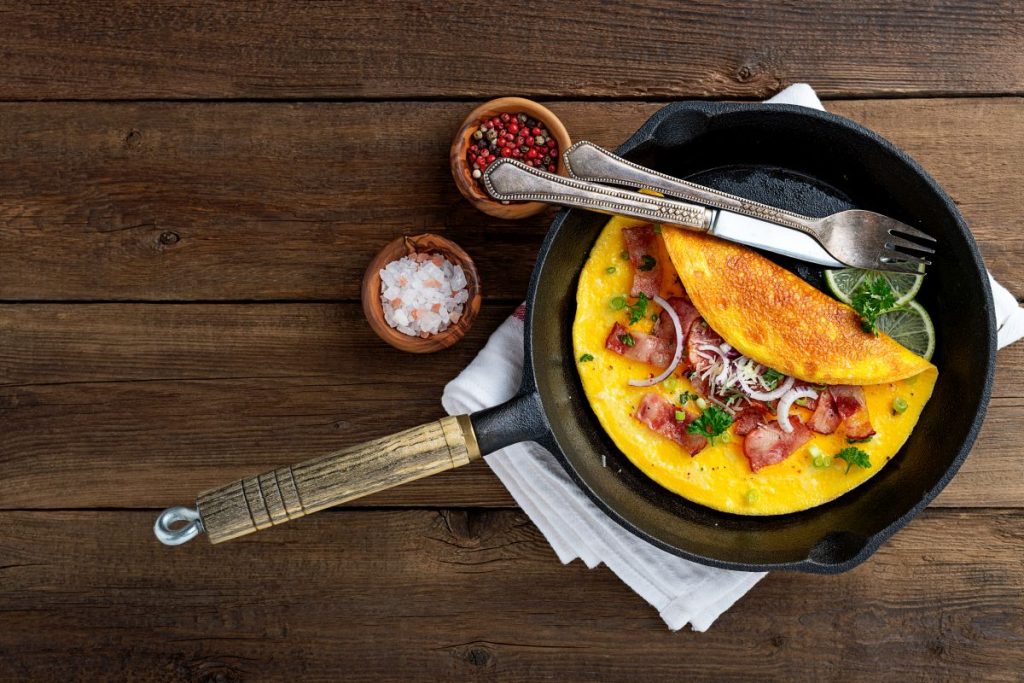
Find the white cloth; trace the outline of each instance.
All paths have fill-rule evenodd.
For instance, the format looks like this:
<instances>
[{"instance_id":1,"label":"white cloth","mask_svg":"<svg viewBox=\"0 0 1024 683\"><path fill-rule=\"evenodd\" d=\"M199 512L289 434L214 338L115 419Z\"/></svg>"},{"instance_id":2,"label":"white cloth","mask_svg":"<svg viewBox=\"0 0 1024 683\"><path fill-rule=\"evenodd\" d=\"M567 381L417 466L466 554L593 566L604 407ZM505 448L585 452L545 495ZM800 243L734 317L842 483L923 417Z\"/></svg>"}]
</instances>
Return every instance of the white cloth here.
<instances>
[{"instance_id":1,"label":"white cloth","mask_svg":"<svg viewBox=\"0 0 1024 683\"><path fill-rule=\"evenodd\" d=\"M545 537L564 565L578 558L590 569L602 563L655 608L670 629L677 630L689 623L694 631L704 631L766 574L715 569L674 556L629 533L600 510L569 477L550 453L535 443L516 444L484 457L488 464ZM521 379L524 352L522 319L515 314L499 327L472 363L445 388L441 402L449 415L473 412L502 403L514 395ZM1024 311L1008 291L992 280L1000 348L1024 336ZM824 109L811 86L795 83L768 101Z\"/></svg>"}]
</instances>

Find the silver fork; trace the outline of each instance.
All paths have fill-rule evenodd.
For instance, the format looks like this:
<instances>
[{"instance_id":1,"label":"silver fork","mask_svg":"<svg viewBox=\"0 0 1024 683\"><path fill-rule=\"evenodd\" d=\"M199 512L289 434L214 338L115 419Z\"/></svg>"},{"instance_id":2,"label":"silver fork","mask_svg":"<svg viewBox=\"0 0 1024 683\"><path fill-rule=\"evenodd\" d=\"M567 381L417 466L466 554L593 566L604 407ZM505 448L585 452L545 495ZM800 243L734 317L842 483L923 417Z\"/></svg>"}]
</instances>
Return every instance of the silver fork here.
<instances>
[{"instance_id":1,"label":"silver fork","mask_svg":"<svg viewBox=\"0 0 1024 683\"><path fill-rule=\"evenodd\" d=\"M674 178L633 163L587 141L580 141L568 149L563 157L570 176L579 180L651 190L701 205L741 214L800 231L812 237L836 260L855 268L905 272L918 270L923 265L931 265L926 255L936 253L929 245L937 242L934 238L919 230L887 216L866 210L847 210L821 218L808 217Z\"/></svg>"}]
</instances>

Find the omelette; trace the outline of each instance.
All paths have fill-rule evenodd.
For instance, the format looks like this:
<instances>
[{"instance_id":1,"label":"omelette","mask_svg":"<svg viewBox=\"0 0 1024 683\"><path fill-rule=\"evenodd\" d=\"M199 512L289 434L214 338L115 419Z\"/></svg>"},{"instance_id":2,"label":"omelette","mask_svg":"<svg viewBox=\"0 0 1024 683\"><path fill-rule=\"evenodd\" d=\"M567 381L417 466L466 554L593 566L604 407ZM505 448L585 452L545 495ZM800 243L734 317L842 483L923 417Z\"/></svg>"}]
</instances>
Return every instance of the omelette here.
<instances>
[{"instance_id":1,"label":"omelette","mask_svg":"<svg viewBox=\"0 0 1024 683\"><path fill-rule=\"evenodd\" d=\"M932 392L938 369L885 335L863 332L857 313L749 248L675 228L615 217L603 229L580 275L573 338L577 367L588 403L616 446L647 476L680 496L711 508L740 515L777 515L808 509L839 497L878 473L906 442Z\"/></svg>"}]
</instances>

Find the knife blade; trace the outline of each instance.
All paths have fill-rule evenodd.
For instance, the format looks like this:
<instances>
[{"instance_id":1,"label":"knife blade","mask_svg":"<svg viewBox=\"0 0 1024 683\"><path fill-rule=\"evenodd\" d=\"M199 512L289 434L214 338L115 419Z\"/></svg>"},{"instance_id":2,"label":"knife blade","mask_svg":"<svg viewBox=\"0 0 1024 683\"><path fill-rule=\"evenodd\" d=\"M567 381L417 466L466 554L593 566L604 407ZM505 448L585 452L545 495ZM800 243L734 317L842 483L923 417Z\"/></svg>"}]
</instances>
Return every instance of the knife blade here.
<instances>
[{"instance_id":1,"label":"knife blade","mask_svg":"<svg viewBox=\"0 0 1024 683\"><path fill-rule=\"evenodd\" d=\"M844 264L831 257L817 242L813 237L797 230L726 210L712 210L716 213L711 220L711 227L708 234L724 239L831 268L847 268Z\"/></svg>"}]
</instances>

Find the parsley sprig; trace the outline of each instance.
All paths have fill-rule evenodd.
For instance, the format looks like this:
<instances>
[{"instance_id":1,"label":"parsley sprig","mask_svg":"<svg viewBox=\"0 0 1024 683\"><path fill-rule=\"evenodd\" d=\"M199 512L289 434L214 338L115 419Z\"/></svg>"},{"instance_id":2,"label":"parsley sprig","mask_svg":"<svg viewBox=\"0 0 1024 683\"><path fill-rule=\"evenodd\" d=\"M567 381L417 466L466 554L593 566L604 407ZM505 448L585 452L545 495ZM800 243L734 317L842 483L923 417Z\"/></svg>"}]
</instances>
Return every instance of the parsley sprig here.
<instances>
[{"instance_id":1,"label":"parsley sprig","mask_svg":"<svg viewBox=\"0 0 1024 683\"><path fill-rule=\"evenodd\" d=\"M627 303L626 307L629 312L629 324L634 325L647 315L647 307L649 300L645 294L642 291L635 303Z\"/></svg>"},{"instance_id":2,"label":"parsley sprig","mask_svg":"<svg viewBox=\"0 0 1024 683\"><path fill-rule=\"evenodd\" d=\"M867 469L872 467L869 456L865 451L855 447L848 447L841 450L835 457L848 463L846 473L849 473L850 469L854 465Z\"/></svg>"},{"instance_id":3,"label":"parsley sprig","mask_svg":"<svg viewBox=\"0 0 1024 683\"><path fill-rule=\"evenodd\" d=\"M777 386L779 382L784 376L782 373L772 368L767 368L760 378L769 390L774 390Z\"/></svg>"},{"instance_id":4,"label":"parsley sprig","mask_svg":"<svg viewBox=\"0 0 1024 683\"><path fill-rule=\"evenodd\" d=\"M861 317L861 325L864 331L878 335L876 321L880 315L893 309L896 303L896 298L888 281L881 277L874 277L867 280L857 287L852 296L852 303L853 307Z\"/></svg>"},{"instance_id":5,"label":"parsley sprig","mask_svg":"<svg viewBox=\"0 0 1024 683\"><path fill-rule=\"evenodd\" d=\"M657 260L652 256L648 255L644 255L641 259L640 263L637 267L639 271L647 272L653 270L657 263Z\"/></svg>"},{"instance_id":6,"label":"parsley sprig","mask_svg":"<svg viewBox=\"0 0 1024 683\"><path fill-rule=\"evenodd\" d=\"M700 416L688 425L687 429L689 433L705 436L711 444L715 445L715 439L722 436L733 423L733 419L731 415L717 406L709 406Z\"/></svg>"}]
</instances>

